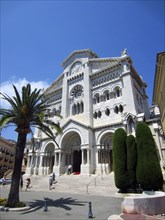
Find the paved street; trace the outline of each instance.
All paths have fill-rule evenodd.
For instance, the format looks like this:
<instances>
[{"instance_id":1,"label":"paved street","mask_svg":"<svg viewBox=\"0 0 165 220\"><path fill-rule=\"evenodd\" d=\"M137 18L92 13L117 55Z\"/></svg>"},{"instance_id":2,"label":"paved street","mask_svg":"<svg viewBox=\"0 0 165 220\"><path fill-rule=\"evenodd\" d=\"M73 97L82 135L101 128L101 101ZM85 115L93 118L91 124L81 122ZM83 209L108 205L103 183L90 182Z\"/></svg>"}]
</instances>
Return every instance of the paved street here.
<instances>
[{"instance_id":1,"label":"paved street","mask_svg":"<svg viewBox=\"0 0 165 220\"><path fill-rule=\"evenodd\" d=\"M92 214L95 219L107 220L110 215L115 214L121 214L121 203L123 199L110 197L89 195L82 195L66 193L58 193L53 190L50 192L42 192L26 191L20 192L20 200L25 202L33 208L29 211L9 212L1 212L1 219L5 220L16 219L74 219L88 219L89 201L92 203ZM8 190L7 188L2 188L1 195L2 197L6 197ZM44 204L45 206L44 198L48 198L47 203L48 211L44 212Z\"/></svg>"}]
</instances>

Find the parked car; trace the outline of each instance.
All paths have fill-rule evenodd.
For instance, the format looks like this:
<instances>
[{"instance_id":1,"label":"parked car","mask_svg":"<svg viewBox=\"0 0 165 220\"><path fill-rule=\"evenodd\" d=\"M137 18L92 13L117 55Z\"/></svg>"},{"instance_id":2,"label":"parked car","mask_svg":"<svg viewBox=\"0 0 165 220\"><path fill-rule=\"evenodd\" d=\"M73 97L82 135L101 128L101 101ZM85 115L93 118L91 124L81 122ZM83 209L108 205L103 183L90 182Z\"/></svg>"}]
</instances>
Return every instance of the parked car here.
<instances>
[{"instance_id":1,"label":"parked car","mask_svg":"<svg viewBox=\"0 0 165 220\"><path fill-rule=\"evenodd\" d=\"M7 178L1 178L0 180L0 184L6 185L11 183L11 179Z\"/></svg>"}]
</instances>

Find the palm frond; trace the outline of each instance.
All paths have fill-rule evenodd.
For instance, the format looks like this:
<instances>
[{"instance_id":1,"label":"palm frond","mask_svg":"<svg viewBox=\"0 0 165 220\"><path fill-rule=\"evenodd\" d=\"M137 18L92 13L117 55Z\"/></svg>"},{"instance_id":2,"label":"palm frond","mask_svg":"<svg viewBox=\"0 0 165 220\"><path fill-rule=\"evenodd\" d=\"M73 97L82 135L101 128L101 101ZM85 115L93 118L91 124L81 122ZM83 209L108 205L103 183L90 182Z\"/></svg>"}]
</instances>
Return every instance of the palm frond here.
<instances>
[{"instance_id":1,"label":"palm frond","mask_svg":"<svg viewBox=\"0 0 165 220\"><path fill-rule=\"evenodd\" d=\"M62 133L62 130L59 124L60 123L54 123L54 122L47 119L43 121L45 122L43 123L45 123L51 127L52 129L56 129L56 130L59 134Z\"/></svg>"},{"instance_id":2,"label":"palm frond","mask_svg":"<svg viewBox=\"0 0 165 220\"><path fill-rule=\"evenodd\" d=\"M16 98L15 96L15 101L16 101L18 106L21 105L22 101L21 103L21 98L17 89L15 85L13 85L13 87L15 92Z\"/></svg>"},{"instance_id":3,"label":"palm frond","mask_svg":"<svg viewBox=\"0 0 165 220\"><path fill-rule=\"evenodd\" d=\"M53 140L58 147L59 149L59 146L55 139L55 136L51 129L46 125L42 123L40 125L40 123L37 125L35 126L39 128L37 129L39 129L44 133L51 139Z\"/></svg>"},{"instance_id":4,"label":"palm frond","mask_svg":"<svg viewBox=\"0 0 165 220\"><path fill-rule=\"evenodd\" d=\"M4 94L0 92L0 94L1 94L3 99L7 101L11 106L14 110L17 106L13 99L11 98L6 94Z\"/></svg>"},{"instance_id":5,"label":"palm frond","mask_svg":"<svg viewBox=\"0 0 165 220\"><path fill-rule=\"evenodd\" d=\"M13 119L16 117L6 115L5 117L5 115L1 117L0 120L0 128L2 128L7 124L10 122L11 123L13 123Z\"/></svg>"}]
</instances>

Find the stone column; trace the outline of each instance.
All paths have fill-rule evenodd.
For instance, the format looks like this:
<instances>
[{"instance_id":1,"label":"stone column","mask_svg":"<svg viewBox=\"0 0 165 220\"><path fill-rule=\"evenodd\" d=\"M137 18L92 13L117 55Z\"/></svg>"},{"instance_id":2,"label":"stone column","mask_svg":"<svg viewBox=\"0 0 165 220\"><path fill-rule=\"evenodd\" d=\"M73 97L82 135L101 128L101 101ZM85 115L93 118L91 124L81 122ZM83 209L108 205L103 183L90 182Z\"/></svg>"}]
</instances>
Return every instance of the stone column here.
<instances>
[{"instance_id":1,"label":"stone column","mask_svg":"<svg viewBox=\"0 0 165 220\"><path fill-rule=\"evenodd\" d=\"M40 160L38 170L38 175L43 175L44 173L44 154L42 154L44 153L40 154Z\"/></svg>"},{"instance_id":2,"label":"stone column","mask_svg":"<svg viewBox=\"0 0 165 220\"><path fill-rule=\"evenodd\" d=\"M55 159L54 166L57 166L57 153L55 151Z\"/></svg>"},{"instance_id":3,"label":"stone column","mask_svg":"<svg viewBox=\"0 0 165 220\"><path fill-rule=\"evenodd\" d=\"M98 152L98 148L96 146L96 168L98 164L98 155L99 157Z\"/></svg>"},{"instance_id":4,"label":"stone column","mask_svg":"<svg viewBox=\"0 0 165 220\"><path fill-rule=\"evenodd\" d=\"M87 149L87 163L88 165L90 160L89 159L89 150L91 149Z\"/></svg>"},{"instance_id":5,"label":"stone column","mask_svg":"<svg viewBox=\"0 0 165 220\"><path fill-rule=\"evenodd\" d=\"M81 153L82 156L82 165L84 165L84 149L81 150L82 154Z\"/></svg>"}]
</instances>

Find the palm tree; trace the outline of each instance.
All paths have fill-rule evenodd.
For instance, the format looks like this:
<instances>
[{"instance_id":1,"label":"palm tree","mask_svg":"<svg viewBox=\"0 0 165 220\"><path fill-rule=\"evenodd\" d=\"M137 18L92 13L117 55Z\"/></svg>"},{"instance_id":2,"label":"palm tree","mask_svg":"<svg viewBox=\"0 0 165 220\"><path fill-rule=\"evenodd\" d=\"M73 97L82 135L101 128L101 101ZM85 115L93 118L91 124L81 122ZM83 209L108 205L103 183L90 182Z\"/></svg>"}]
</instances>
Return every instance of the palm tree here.
<instances>
[{"instance_id":1,"label":"palm tree","mask_svg":"<svg viewBox=\"0 0 165 220\"><path fill-rule=\"evenodd\" d=\"M36 127L45 133L49 138L53 139L58 146L55 139L55 135L62 132L62 131L59 125L51 121L46 119L46 114L47 108L46 104L47 100L41 90L42 89L31 91L31 86L32 85L28 84L22 87L22 92L21 97L16 87L13 85L14 90L15 94L12 98L6 94L0 93L3 99L7 101L11 105L11 109L0 109L0 116L1 114L0 123L1 128L7 125L15 125L16 127L15 131L18 132L18 136L16 146L15 160L12 177L12 181L6 205L9 207L16 207L19 202L20 202L19 197L19 187L21 175L22 159L23 161L24 151L26 144L27 134L31 133L31 128ZM57 134L54 134L52 128L55 128ZM60 117L62 116L57 115Z\"/></svg>"}]
</instances>

